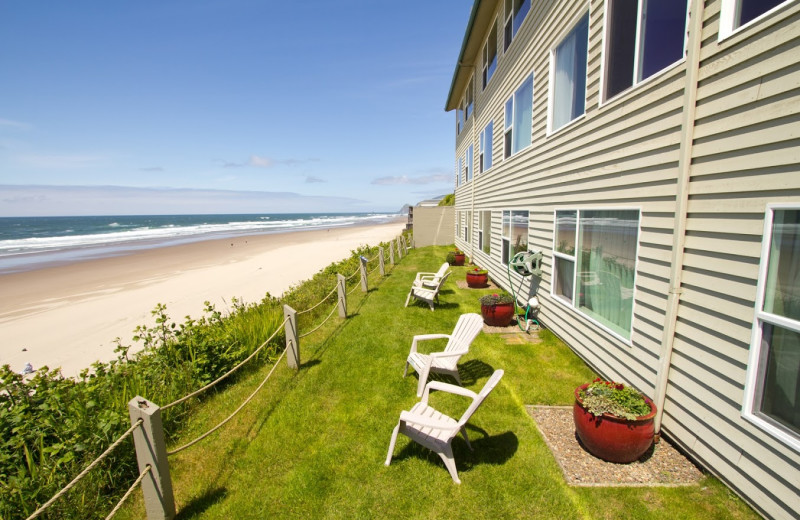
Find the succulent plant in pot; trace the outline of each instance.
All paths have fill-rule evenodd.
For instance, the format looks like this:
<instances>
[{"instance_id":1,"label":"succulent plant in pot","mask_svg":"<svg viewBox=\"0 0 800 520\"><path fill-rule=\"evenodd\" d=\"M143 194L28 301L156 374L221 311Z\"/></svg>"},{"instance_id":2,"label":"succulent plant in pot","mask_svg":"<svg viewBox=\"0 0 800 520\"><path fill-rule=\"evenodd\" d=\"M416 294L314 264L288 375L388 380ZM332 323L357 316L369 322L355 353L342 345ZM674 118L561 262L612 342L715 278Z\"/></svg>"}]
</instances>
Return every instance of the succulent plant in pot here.
<instances>
[{"instance_id":1,"label":"succulent plant in pot","mask_svg":"<svg viewBox=\"0 0 800 520\"><path fill-rule=\"evenodd\" d=\"M469 287L477 288L484 287L488 286L488 271L478 267L474 267L476 268L471 269L466 272L466 281Z\"/></svg>"},{"instance_id":2,"label":"succulent plant in pot","mask_svg":"<svg viewBox=\"0 0 800 520\"><path fill-rule=\"evenodd\" d=\"M514 300L510 295L503 293L501 294L496 293L482 296L479 300L481 304L481 313L485 323L490 326L504 327L509 325L514 315L515 307Z\"/></svg>"},{"instance_id":3,"label":"succulent plant in pot","mask_svg":"<svg viewBox=\"0 0 800 520\"><path fill-rule=\"evenodd\" d=\"M593 382L582 385L575 389L575 402L573 406L573 414L577 435L588 451L598 457L611 462L626 463L636 461L649 449L653 442L656 406L652 401L633 388L622 383L607 381L597 378Z\"/></svg>"}]
</instances>

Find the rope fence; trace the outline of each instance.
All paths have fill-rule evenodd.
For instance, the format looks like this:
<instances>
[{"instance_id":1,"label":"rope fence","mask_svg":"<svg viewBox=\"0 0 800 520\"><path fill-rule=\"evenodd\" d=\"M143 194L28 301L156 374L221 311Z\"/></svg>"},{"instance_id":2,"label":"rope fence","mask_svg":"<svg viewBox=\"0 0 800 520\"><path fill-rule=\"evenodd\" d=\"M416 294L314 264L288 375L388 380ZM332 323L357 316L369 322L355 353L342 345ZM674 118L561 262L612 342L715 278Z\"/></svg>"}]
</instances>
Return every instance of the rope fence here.
<instances>
[{"instance_id":1,"label":"rope fence","mask_svg":"<svg viewBox=\"0 0 800 520\"><path fill-rule=\"evenodd\" d=\"M315 305L303 311L295 311L290 306L284 305L284 319L274 332L245 359L214 381L166 405L160 407L144 398L137 396L128 403L132 426L125 432L68 484L30 515L26 520L34 520L71 489L127 438L132 435L140 470L139 476L108 515L107 520L114 516L137 487L141 486L148 518L170 518L175 516L175 506L167 457L174 455L202 441L234 418L256 395L268 381L288 352L288 363L291 368L299 369L299 340L315 332L328 322L338 308L341 319L347 317L347 297L360 287L365 294L368 290L368 276L380 269L381 275L385 275L383 249L379 246L377 255L371 259L361 256L359 268L349 276L338 275L337 285ZM276 336L283 329L286 334L286 347L256 389L227 417L211 429L189 442L171 451L167 451L161 418L161 412L184 402L204 392L224 380L258 355ZM324 320L315 327L301 335L297 335L297 316L312 312L324 303L339 290L339 298ZM362 282L348 291L345 284L360 273ZM393 266L395 262L393 242L389 243L390 262ZM367 264L376 260L380 261L376 267L367 272ZM402 257L399 237L397 243L399 256Z\"/></svg>"},{"instance_id":2,"label":"rope fence","mask_svg":"<svg viewBox=\"0 0 800 520\"><path fill-rule=\"evenodd\" d=\"M69 483L28 517L27 520L31 520L36 518L48 508L57 500L64 495L90 472L94 468L112 452L118 445L138 428L142 425L142 421L137 421L88 466Z\"/></svg>"},{"instance_id":3,"label":"rope fence","mask_svg":"<svg viewBox=\"0 0 800 520\"><path fill-rule=\"evenodd\" d=\"M161 409L164 410L181 403L197 395L214 386L229 376L254 357L272 340L286 323L286 318L269 338L262 343L253 353L226 373L221 376L214 381L199 389L173 402L163 406Z\"/></svg>"},{"instance_id":4,"label":"rope fence","mask_svg":"<svg viewBox=\"0 0 800 520\"><path fill-rule=\"evenodd\" d=\"M236 410L220 423L207 432L201 435L192 441L174 450L166 452L168 456L176 454L190 447L204 439L213 433L229 421L241 411L255 396L260 389L264 386L279 364L281 359L285 356L287 350L284 350L277 360L268 374L255 390L245 400Z\"/></svg>"},{"instance_id":5,"label":"rope fence","mask_svg":"<svg viewBox=\"0 0 800 520\"><path fill-rule=\"evenodd\" d=\"M144 471L141 472L139 476L126 492L116 505L107 516L105 520L110 520L119 510L122 506L125 501L126 501L143 479L152 469L151 465L147 465Z\"/></svg>"},{"instance_id":6,"label":"rope fence","mask_svg":"<svg viewBox=\"0 0 800 520\"><path fill-rule=\"evenodd\" d=\"M327 317L318 325L313 329L299 336L299 338L303 338L315 332L320 328L332 317L334 312L338 309L338 301L333 307Z\"/></svg>"}]
</instances>

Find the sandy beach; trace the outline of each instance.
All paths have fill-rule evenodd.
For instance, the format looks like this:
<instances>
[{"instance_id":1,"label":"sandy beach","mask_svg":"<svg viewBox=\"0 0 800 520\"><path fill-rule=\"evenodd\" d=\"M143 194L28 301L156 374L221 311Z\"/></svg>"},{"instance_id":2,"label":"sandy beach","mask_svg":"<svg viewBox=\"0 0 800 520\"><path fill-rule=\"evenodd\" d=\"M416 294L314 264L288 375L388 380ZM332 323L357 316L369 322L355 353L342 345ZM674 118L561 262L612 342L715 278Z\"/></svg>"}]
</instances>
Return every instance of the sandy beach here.
<instances>
[{"instance_id":1,"label":"sandy beach","mask_svg":"<svg viewBox=\"0 0 800 520\"><path fill-rule=\"evenodd\" d=\"M169 317L180 323L185 316L200 317L206 300L213 303L219 311L228 312L233 297L248 303L260 301L267 293L277 296L331 263L344 258L360 245L373 245L396 238L405 226L403 222L387 224L237 237L146 250L123 256L90 260L77 263L0 276L0 365L7 364L19 372L29 362L35 370L45 365L51 368L60 367L64 376L74 376L94 362L114 360L114 338L121 338L124 344L132 344L133 331L138 324L152 325L151 311L157 303L166 304Z\"/></svg>"}]
</instances>

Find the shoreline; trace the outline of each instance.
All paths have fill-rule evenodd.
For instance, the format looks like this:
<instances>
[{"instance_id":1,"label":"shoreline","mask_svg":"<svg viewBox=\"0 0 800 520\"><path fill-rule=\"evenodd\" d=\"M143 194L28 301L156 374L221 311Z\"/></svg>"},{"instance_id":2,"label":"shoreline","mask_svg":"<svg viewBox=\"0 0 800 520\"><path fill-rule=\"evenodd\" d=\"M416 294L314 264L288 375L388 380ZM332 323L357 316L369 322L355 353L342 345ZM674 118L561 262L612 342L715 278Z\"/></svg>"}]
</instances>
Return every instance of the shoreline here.
<instances>
[{"instance_id":1,"label":"shoreline","mask_svg":"<svg viewBox=\"0 0 800 520\"><path fill-rule=\"evenodd\" d=\"M151 310L159 303L165 304L171 321L182 322L185 316L200 317L207 300L223 313L228 312L231 297L246 303L258 302L268 293L277 297L294 285L308 279L332 262L343 259L361 245L373 245L396 238L406 226L403 221L384 224L366 224L343 227L227 237L152 248L118 256L112 256L0 275L0 354L0 364L6 364L19 373L29 361L36 370L45 365L52 369L60 367L64 376L74 376L97 360L105 362L115 359L114 339L119 337L127 346L137 325L152 324Z\"/></svg>"}]
</instances>

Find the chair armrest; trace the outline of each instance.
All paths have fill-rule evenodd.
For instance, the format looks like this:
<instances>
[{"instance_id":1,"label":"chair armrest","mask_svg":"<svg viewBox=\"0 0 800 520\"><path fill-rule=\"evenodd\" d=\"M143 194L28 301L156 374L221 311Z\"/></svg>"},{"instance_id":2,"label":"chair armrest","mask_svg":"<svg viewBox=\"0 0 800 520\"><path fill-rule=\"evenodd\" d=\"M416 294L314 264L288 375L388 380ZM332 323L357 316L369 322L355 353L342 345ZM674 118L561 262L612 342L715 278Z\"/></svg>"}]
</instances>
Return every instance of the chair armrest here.
<instances>
[{"instance_id":1,"label":"chair armrest","mask_svg":"<svg viewBox=\"0 0 800 520\"><path fill-rule=\"evenodd\" d=\"M411 423L422 426L444 430L453 430L458 427L457 424L448 423L443 421L438 421L430 417L419 415L406 411L402 411L399 420L403 422Z\"/></svg>"},{"instance_id":2,"label":"chair armrest","mask_svg":"<svg viewBox=\"0 0 800 520\"><path fill-rule=\"evenodd\" d=\"M422 403L427 404L430 390L438 390L474 399L479 395L472 391L462 387L439 381L431 381L426 384L421 401Z\"/></svg>"},{"instance_id":3,"label":"chair armrest","mask_svg":"<svg viewBox=\"0 0 800 520\"><path fill-rule=\"evenodd\" d=\"M425 334L423 335L417 335L413 336L412 340L412 344L410 352L411 353L417 352L417 343L423 341L427 340L440 339L449 339L451 335L443 334Z\"/></svg>"},{"instance_id":4,"label":"chair armrest","mask_svg":"<svg viewBox=\"0 0 800 520\"><path fill-rule=\"evenodd\" d=\"M432 358L439 358L458 357L468 353L468 350L463 350L461 351L439 352L435 352L428 355Z\"/></svg>"}]
</instances>

